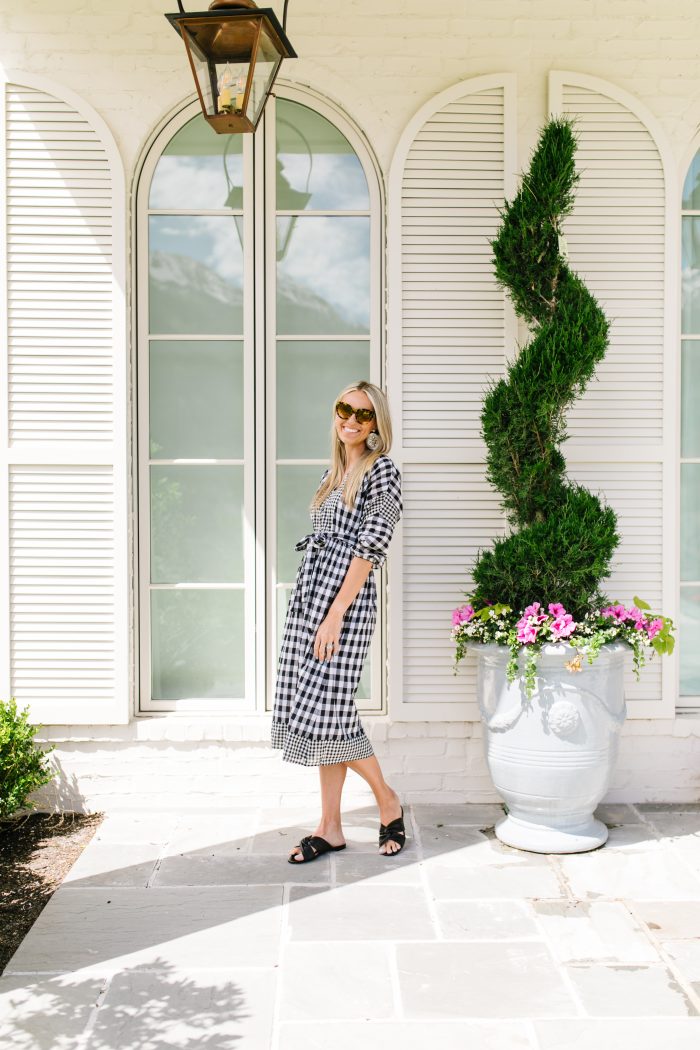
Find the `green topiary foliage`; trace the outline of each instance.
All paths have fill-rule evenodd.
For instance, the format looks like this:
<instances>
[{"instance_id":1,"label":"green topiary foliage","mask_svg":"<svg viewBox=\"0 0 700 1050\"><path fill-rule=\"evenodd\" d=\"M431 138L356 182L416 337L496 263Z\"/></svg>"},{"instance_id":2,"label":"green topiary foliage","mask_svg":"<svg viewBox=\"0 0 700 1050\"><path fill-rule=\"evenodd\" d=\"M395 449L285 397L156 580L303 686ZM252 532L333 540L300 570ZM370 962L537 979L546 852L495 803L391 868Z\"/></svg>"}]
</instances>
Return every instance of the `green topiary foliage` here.
<instances>
[{"instance_id":1,"label":"green topiary foliage","mask_svg":"<svg viewBox=\"0 0 700 1050\"><path fill-rule=\"evenodd\" d=\"M615 514L586 489L567 481L560 445L566 438L565 411L580 397L606 351L609 325L603 311L581 280L568 267L560 251L561 220L572 209L577 175L574 163L576 141L570 120L556 118L546 123L516 198L504 206L502 226L493 244L496 277L507 290L519 316L525 320L534 336L507 369L506 377L493 384L484 400L481 429L487 446L487 478L500 491L512 534L495 542L492 550L480 552L474 570L474 603L502 602L519 612L533 602L561 602L577 619L601 602L600 581L609 575L611 558L618 543Z\"/></svg>"},{"instance_id":2,"label":"green topiary foliage","mask_svg":"<svg viewBox=\"0 0 700 1050\"><path fill-rule=\"evenodd\" d=\"M41 726L30 724L28 708L18 712L15 698L0 702L0 819L4 820L23 808L32 809L36 806L29 799L30 794L52 780L55 775L46 756L55 749L53 745L43 750L36 745L34 738Z\"/></svg>"}]
</instances>

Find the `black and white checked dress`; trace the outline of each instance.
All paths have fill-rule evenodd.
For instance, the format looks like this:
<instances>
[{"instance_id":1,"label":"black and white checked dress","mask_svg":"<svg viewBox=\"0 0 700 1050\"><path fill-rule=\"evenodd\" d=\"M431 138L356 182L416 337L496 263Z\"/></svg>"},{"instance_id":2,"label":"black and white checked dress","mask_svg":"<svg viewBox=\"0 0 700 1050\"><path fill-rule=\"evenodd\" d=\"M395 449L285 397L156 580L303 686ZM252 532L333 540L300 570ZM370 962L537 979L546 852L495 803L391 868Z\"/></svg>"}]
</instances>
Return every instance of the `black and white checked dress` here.
<instances>
[{"instance_id":1,"label":"black and white checked dress","mask_svg":"<svg viewBox=\"0 0 700 1050\"><path fill-rule=\"evenodd\" d=\"M391 537L402 512L401 474L389 456L381 455L363 479L352 510L342 501L342 484L311 515L313 531L296 544L297 551L305 551L289 601L280 652L272 726L272 747L283 749L283 760L309 766L330 764L370 757L374 752L361 724L354 698L376 622L377 594L373 570L344 615L338 652L329 660L317 660L312 652L316 633L343 582L354 555L370 561L375 569L385 562Z\"/></svg>"}]
</instances>

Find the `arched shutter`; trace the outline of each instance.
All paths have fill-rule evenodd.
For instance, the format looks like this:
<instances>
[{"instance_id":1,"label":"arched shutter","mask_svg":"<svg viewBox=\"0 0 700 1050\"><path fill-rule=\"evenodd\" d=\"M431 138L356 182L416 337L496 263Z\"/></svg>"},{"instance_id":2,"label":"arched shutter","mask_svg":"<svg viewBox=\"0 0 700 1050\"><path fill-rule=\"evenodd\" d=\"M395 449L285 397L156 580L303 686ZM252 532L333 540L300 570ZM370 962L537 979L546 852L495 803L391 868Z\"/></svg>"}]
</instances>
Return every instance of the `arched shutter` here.
<instances>
[{"instance_id":1,"label":"arched shutter","mask_svg":"<svg viewBox=\"0 0 700 1050\"><path fill-rule=\"evenodd\" d=\"M570 476L603 495L618 514L621 543L614 562L614 573L603 589L613 598L630 603L636 594L671 616L677 604L674 586L676 475L671 424L675 417L676 305L670 276L677 270L676 210L675 193L665 173L666 146L655 121L634 98L605 81L575 73L553 72L550 77L550 111L575 116L579 145L577 160L581 175L575 206L565 228L572 265L601 303L611 321L611 348L584 396L569 414L570 439L565 448ZM671 717L675 701L675 662L664 657L645 669L638 684L630 671L625 685L631 715Z\"/></svg>"},{"instance_id":2,"label":"arched shutter","mask_svg":"<svg viewBox=\"0 0 700 1050\"><path fill-rule=\"evenodd\" d=\"M499 209L515 187L515 82L511 75L493 75L460 83L433 99L417 113L401 137L390 175L388 228L389 290L388 388L396 427L393 455L403 474L405 513L396 538L389 574L389 672L390 712L396 719L476 719L473 660L455 677L452 670L451 609L463 600L463 590L469 586L469 568L478 549L504 530L498 497L484 479L484 449L479 435L481 403L488 377L501 373L506 349L516 341L513 315L493 276L490 241L499 226Z\"/></svg>"},{"instance_id":3,"label":"arched shutter","mask_svg":"<svg viewBox=\"0 0 700 1050\"><path fill-rule=\"evenodd\" d=\"M111 723L128 721L127 420L125 305L125 196L122 164L110 131L99 116L75 94L33 75L11 74L5 83L0 155L7 192L3 242L0 252L7 298L6 363L1 380L3 485L9 495L2 508L2 538L9 552L9 588L3 587L2 691L30 709L31 720L46 723Z\"/></svg>"}]
</instances>

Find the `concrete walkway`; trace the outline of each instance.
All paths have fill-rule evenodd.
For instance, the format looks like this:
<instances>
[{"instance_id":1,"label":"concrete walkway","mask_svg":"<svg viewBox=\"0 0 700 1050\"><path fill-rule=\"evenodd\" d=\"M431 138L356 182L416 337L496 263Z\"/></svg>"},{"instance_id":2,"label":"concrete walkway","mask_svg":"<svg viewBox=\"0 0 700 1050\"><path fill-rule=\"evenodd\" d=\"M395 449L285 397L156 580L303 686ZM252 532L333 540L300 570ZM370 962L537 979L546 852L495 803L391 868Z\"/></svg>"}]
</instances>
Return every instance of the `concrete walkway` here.
<instances>
[{"instance_id":1,"label":"concrete walkway","mask_svg":"<svg viewBox=\"0 0 700 1050\"><path fill-rule=\"evenodd\" d=\"M285 862L288 849L315 826L315 814L245 809L216 815L118 814L108 816L11 961L0 983L0 1045L5 1050L317 1050L426 1050L697 1050L700 1045L700 806L607 806L598 813L611 827L609 845L595 853L561 858L531 855L500 846L491 829L501 813L497 806L415 805L410 808L409 845L398 858L376 855L377 819L369 807L346 812L347 850L295 868Z\"/></svg>"}]
</instances>

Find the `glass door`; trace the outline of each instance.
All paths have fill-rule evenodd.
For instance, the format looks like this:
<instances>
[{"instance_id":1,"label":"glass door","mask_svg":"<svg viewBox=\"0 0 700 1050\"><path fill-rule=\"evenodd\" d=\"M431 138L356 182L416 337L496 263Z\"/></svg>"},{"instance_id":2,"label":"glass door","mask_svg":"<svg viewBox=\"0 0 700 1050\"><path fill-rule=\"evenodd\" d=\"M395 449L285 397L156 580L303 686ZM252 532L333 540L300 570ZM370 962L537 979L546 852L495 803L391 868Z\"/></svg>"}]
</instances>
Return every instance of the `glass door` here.
<instances>
[{"instance_id":1,"label":"glass door","mask_svg":"<svg viewBox=\"0 0 700 1050\"><path fill-rule=\"evenodd\" d=\"M275 112L268 112L266 183L274 194L275 225L268 239L268 286L270 293L268 359L272 365L267 399L270 410L269 442L271 451L270 533L276 536L274 560L270 560L270 596L273 616L270 679L274 678L286 608L300 558L294 547L296 540L310 531L309 504L329 459L332 425L332 406L339 391L350 382L367 377L378 383L378 305L379 266L374 270L372 204L368 179L355 148L331 119L294 99L275 99ZM380 709L381 679L372 675L372 662L379 672L377 633L373 650L364 669L356 697L366 711Z\"/></svg>"},{"instance_id":2,"label":"glass door","mask_svg":"<svg viewBox=\"0 0 700 1050\"><path fill-rule=\"evenodd\" d=\"M326 113L293 97L270 100L256 136L216 135L192 106L155 139L142 170L138 191L138 392L140 643L140 709L231 713L265 711L272 703L283 618L299 561L294 542L310 530L308 506L329 456L333 398L347 382L365 377L379 382L380 279L377 184L370 185L355 145ZM367 710L381 707L380 627L357 694Z\"/></svg>"},{"instance_id":3,"label":"glass door","mask_svg":"<svg viewBox=\"0 0 700 1050\"><path fill-rule=\"evenodd\" d=\"M138 381L140 427L141 611L141 708L147 710L249 710L254 696L255 676L251 657L254 628L254 484L251 398L253 345L249 330L250 269L245 251L249 233L244 217L247 192L245 169L249 164L244 137L214 135L201 115L195 115L174 134L152 167L145 225L138 244L141 289L147 280L148 308L140 313L141 354Z\"/></svg>"}]
</instances>

